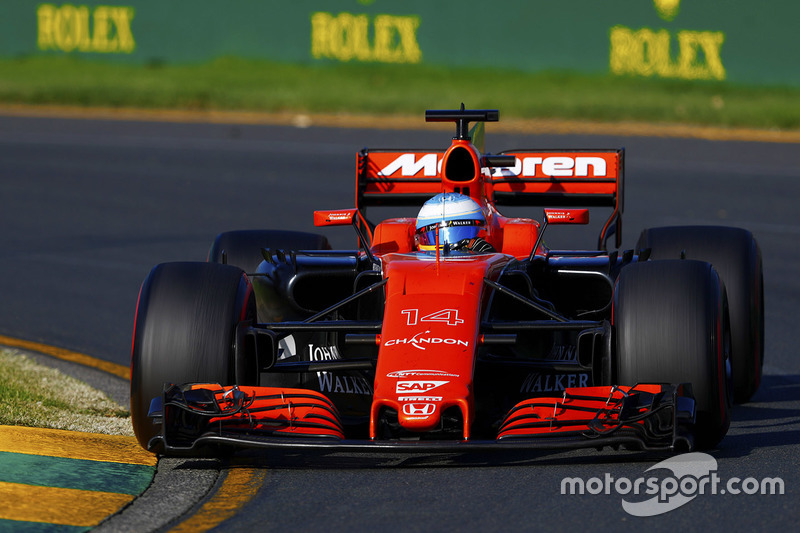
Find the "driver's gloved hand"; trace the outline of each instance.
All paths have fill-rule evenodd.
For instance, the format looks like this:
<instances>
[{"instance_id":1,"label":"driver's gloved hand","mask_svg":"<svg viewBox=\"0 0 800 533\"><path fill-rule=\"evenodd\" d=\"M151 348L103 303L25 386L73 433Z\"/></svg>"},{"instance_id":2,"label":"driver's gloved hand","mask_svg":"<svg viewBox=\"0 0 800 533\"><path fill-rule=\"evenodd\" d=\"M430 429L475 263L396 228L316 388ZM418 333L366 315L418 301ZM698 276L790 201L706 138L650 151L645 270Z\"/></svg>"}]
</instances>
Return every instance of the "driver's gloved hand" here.
<instances>
[{"instance_id":1,"label":"driver's gloved hand","mask_svg":"<svg viewBox=\"0 0 800 533\"><path fill-rule=\"evenodd\" d=\"M495 251L494 247L485 240L479 237L476 237L471 239L464 239L450 246L450 249L456 251L476 253L494 253Z\"/></svg>"}]
</instances>

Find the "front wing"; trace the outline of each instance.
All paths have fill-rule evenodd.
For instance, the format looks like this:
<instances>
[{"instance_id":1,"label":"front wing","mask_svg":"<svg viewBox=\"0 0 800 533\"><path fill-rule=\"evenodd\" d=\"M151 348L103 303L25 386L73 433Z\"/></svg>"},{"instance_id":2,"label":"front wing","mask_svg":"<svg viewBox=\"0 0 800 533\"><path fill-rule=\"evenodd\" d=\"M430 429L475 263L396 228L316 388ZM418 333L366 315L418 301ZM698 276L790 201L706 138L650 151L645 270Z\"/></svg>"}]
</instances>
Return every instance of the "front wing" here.
<instances>
[{"instance_id":1,"label":"front wing","mask_svg":"<svg viewBox=\"0 0 800 533\"><path fill-rule=\"evenodd\" d=\"M344 429L334 404L321 393L309 390L271 387L220 386L216 384L167 385L161 398L154 399L150 411L150 417L162 422L162 433L150 440L149 449L172 455L195 455L210 447L309 449L333 451L416 452L448 452L495 451L518 449L564 449L616 447L622 446L649 451L690 451L694 446L695 403L689 386L642 384L632 387L612 386L567 388L561 396L534 398L521 402L508 413L495 440L354 440L345 438Z\"/></svg>"}]
</instances>

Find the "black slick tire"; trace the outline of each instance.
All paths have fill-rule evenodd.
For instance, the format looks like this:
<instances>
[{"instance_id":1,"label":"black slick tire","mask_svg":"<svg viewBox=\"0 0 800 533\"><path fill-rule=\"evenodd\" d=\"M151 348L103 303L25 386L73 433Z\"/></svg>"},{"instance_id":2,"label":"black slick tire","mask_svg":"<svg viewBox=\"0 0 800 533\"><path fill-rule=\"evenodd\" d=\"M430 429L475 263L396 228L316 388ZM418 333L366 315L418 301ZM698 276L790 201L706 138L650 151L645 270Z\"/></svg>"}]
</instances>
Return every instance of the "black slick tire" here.
<instances>
[{"instance_id":1,"label":"black slick tire","mask_svg":"<svg viewBox=\"0 0 800 533\"><path fill-rule=\"evenodd\" d=\"M726 352L729 342L724 290L717 273L708 262L675 260L671 261L652 261L632 264L622 269L615 288L613 308L613 322L616 339L616 382L621 385L634 385L638 383L690 383L696 400L696 445L701 448L712 448L725 436L730 423L729 412L730 402Z\"/></svg>"},{"instance_id":2,"label":"black slick tire","mask_svg":"<svg viewBox=\"0 0 800 533\"><path fill-rule=\"evenodd\" d=\"M236 326L240 321L255 319L255 306L250 283L242 270L232 266L197 262L193 263L166 263L155 266L144 281L140 291L134 328L131 362L131 411L133 428L139 444L146 449L150 440L162 431L160 424L154 424L148 415L151 400L161 394L165 383L181 384L191 382L232 384L234 377L234 347Z\"/></svg>"},{"instance_id":3,"label":"black slick tire","mask_svg":"<svg viewBox=\"0 0 800 533\"><path fill-rule=\"evenodd\" d=\"M734 402L741 403L748 401L759 387L762 375L764 354L764 310L762 258L758 243L750 232L741 228L717 226L679 226L646 229L642 232L637 243L637 250L650 249L651 260L678 259L683 255L687 259L706 261L712 264L719 274L726 288L731 322L731 352Z\"/></svg>"}]
</instances>

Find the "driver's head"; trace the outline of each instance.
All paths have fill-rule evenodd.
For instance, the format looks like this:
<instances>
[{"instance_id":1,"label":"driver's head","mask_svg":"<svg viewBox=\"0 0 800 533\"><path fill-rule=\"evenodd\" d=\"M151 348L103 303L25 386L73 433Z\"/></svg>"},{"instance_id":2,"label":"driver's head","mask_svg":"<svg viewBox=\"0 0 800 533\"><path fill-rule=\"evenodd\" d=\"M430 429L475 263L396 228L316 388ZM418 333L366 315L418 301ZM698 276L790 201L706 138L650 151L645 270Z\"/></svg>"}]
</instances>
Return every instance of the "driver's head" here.
<instances>
[{"instance_id":1,"label":"driver's head","mask_svg":"<svg viewBox=\"0 0 800 533\"><path fill-rule=\"evenodd\" d=\"M474 239L486 224L486 220L478 203L466 196L455 193L443 193L437 195L425 202L416 218L416 241L420 251L435 251L437 243L437 231L439 246L444 249L448 245L454 245L465 239Z\"/></svg>"}]
</instances>

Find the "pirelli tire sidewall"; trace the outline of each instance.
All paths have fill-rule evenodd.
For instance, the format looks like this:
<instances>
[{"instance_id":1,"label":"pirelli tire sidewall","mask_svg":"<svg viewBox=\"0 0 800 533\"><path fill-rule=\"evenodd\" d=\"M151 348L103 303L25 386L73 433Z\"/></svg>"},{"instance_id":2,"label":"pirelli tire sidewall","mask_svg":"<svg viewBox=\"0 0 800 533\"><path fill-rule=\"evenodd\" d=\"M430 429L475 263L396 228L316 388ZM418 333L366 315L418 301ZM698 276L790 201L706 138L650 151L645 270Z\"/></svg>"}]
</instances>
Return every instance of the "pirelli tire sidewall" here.
<instances>
[{"instance_id":1,"label":"pirelli tire sidewall","mask_svg":"<svg viewBox=\"0 0 800 533\"><path fill-rule=\"evenodd\" d=\"M149 440L161 432L161 424L154 424L148 415L151 400L161 394L165 383L209 382L230 385L234 379L234 347L236 327L240 321L255 321L255 303L250 282L240 268L226 265L197 262L162 263L153 268L142 284L136 314L133 337L131 361L131 411L133 428L140 445L147 449Z\"/></svg>"},{"instance_id":2,"label":"pirelli tire sidewall","mask_svg":"<svg viewBox=\"0 0 800 533\"><path fill-rule=\"evenodd\" d=\"M709 263L689 260L670 260L635 263L623 268L615 286L612 315L615 344L615 384L634 385L638 383L690 383L696 400L696 444L701 448L712 448L726 435L730 423L729 412L731 405L728 358L730 335L724 288L717 273Z\"/></svg>"},{"instance_id":3,"label":"pirelli tire sidewall","mask_svg":"<svg viewBox=\"0 0 800 533\"><path fill-rule=\"evenodd\" d=\"M733 391L734 401L740 403L748 401L759 388L763 369L764 351L764 299L762 257L758 243L750 231L740 228L720 226L678 226L645 229L641 234L637 244L637 250L649 249L651 260L678 259L683 255L687 259L706 261L712 264L719 274L725 286L728 299L731 325Z\"/></svg>"}]
</instances>

